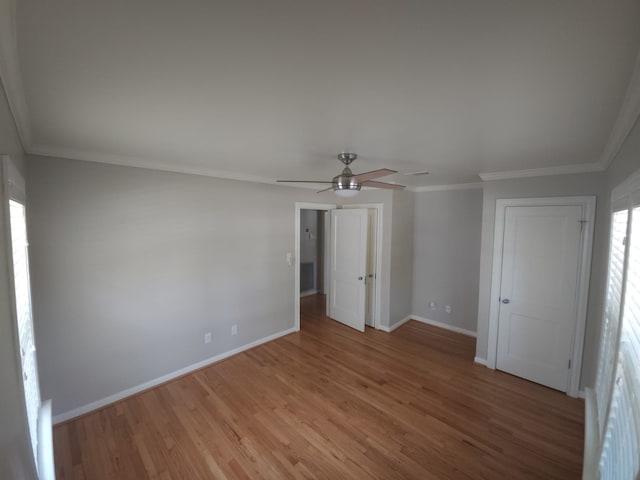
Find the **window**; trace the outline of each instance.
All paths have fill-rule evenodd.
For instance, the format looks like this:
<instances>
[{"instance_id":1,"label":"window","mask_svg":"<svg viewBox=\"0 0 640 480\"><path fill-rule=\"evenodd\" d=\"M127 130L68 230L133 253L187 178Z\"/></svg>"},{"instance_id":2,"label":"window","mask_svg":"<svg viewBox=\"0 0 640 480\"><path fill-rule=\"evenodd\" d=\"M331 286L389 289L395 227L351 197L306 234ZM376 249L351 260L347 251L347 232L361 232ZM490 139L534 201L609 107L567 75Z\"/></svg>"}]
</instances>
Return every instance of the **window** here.
<instances>
[{"instance_id":1,"label":"window","mask_svg":"<svg viewBox=\"0 0 640 480\"><path fill-rule=\"evenodd\" d=\"M8 161L4 161L3 177L8 180L5 184L5 192L8 192L8 203L5 195L5 204L8 208L10 240L13 272L13 280L15 307L15 319L17 326L17 337L20 356L26 408L28 424L35 464L38 465L38 418L41 402L38 377L31 305L26 217L24 201L24 183L21 176Z\"/></svg>"},{"instance_id":2,"label":"window","mask_svg":"<svg viewBox=\"0 0 640 480\"><path fill-rule=\"evenodd\" d=\"M605 308L600 348L600 359L597 373L596 390L600 436L603 432L616 362L615 359L619 320L621 307L624 264L625 256L625 240L627 229L628 212L624 210L613 213L609 255L609 266Z\"/></svg>"},{"instance_id":3,"label":"window","mask_svg":"<svg viewBox=\"0 0 640 480\"><path fill-rule=\"evenodd\" d=\"M596 404L598 415L600 439L599 475L602 480L637 479L640 473L640 171L628 180L621 188L614 190L610 253L609 258L607 292L596 386Z\"/></svg>"}]
</instances>

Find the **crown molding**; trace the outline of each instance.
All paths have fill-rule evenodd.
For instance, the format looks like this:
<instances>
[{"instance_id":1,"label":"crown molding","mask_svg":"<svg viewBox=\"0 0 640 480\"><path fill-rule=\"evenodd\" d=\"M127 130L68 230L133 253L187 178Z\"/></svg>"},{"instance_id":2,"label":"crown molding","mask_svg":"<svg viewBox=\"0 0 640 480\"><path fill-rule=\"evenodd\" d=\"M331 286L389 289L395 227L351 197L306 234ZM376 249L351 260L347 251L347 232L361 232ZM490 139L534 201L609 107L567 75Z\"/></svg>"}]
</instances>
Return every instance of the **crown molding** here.
<instances>
[{"instance_id":1,"label":"crown molding","mask_svg":"<svg viewBox=\"0 0 640 480\"><path fill-rule=\"evenodd\" d=\"M603 171L607 170L624 144L629 134L640 117L640 53L636 58L634 69L617 117L602 154L600 162Z\"/></svg>"},{"instance_id":2,"label":"crown molding","mask_svg":"<svg viewBox=\"0 0 640 480\"><path fill-rule=\"evenodd\" d=\"M483 189L483 182L475 182L473 183L454 184L446 185L435 185L415 187L410 187L409 190L417 193L424 192L448 191L455 190Z\"/></svg>"},{"instance_id":3,"label":"crown molding","mask_svg":"<svg viewBox=\"0 0 640 480\"><path fill-rule=\"evenodd\" d=\"M135 157L122 156L43 145L33 145L25 152L31 155L45 157L58 158L127 167L157 170L167 172L203 176L231 180L274 185L284 187L318 190L323 186L306 183L279 183L273 178L226 171L203 167L197 167ZM407 187L406 191L415 192L473 189L484 187L481 182L447 185L438 185L419 187ZM363 187L364 190L378 190L374 188Z\"/></svg>"},{"instance_id":4,"label":"crown molding","mask_svg":"<svg viewBox=\"0 0 640 480\"><path fill-rule=\"evenodd\" d=\"M589 163L569 165L564 165L549 167L530 169L506 171L480 173L479 176L484 181L488 181L510 179L534 177L573 174L601 172L605 170L601 163L600 162Z\"/></svg>"},{"instance_id":5,"label":"crown molding","mask_svg":"<svg viewBox=\"0 0 640 480\"><path fill-rule=\"evenodd\" d=\"M31 143L32 138L27 105L22 79L19 61L16 29L15 4L14 0L0 0L0 81L4 90L23 148L26 151Z\"/></svg>"},{"instance_id":6,"label":"crown molding","mask_svg":"<svg viewBox=\"0 0 640 480\"><path fill-rule=\"evenodd\" d=\"M203 176L231 180L250 182L297 188L318 189L318 185L277 183L273 178L258 176L203 167L180 165L173 163L134 157L120 156L109 154L40 145L35 145L26 150L28 154L37 156L59 158L128 167L156 170L167 172Z\"/></svg>"}]
</instances>

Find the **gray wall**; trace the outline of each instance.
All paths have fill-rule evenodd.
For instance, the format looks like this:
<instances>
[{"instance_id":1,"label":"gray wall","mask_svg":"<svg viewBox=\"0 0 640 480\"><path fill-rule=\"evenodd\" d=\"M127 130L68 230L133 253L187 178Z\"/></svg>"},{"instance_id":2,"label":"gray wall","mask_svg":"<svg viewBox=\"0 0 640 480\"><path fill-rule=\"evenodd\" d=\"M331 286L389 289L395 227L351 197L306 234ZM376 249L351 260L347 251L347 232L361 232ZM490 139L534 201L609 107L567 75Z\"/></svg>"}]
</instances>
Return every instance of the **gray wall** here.
<instances>
[{"instance_id":1,"label":"gray wall","mask_svg":"<svg viewBox=\"0 0 640 480\"><path fill-rule=\"evenodd\" d=\"M601 252L607 248L607 216L608 206L607 195L604 195L604 173L550 176L485 182L484 186L479 286L478 314L476 355L480 358L487 359L489 313L495 213L496 199L532 197L593 195L597 197L596 220L593 249L594 253L592 264L581 380L581 388L591 384L595 373L603 290L603 265Z\"/></svg>"},{"instance_id":2,"label":"gray wall","mask_svg":"<svg viewBox=\"0 0 640 480\"><path fill-rule=\"evenodd\" d=\"M21 374L15 340L15 327L9 306L13 293L9 285L9 276L5 224L5 209L0 207L0 407L0 479L32 479L36 477L32 457L21 383ZM4 92L0 86L0 154L9 154L19 168L23 170L23 152Z\"/></svg>"},{"instance_id":3,"label":"gray wall","mask_svg":"<svg viewBox=\"0 0 640 480\"><path fill-rule=\"evenodd\" d=\"M390 282L390 295L389 324L393 325L402 320L407 316L412 314L412 281L414 264L413 260L414 194L407 191L393 191L392 198L392 216Z\"/></svg>"},{"instance_id":4,"label":"gray wall","mask_svg":"<svg viewBox=\"0 0 640 480\"><path fill-rule=\"evenodd\" d=\"M286 263L286 253L294 251L294 201L336 202L334 194L316 195L314 191L51 158L35 157L29 159L29 197L34 315L43 395L54 399L54 414L60 414L148 381L229 350L293 327L293 268ZM213 343L205 346L203 336L206 331L212 331ZM238 336L230 336L231 324L238 324Z\"/></svg>"},{"instance_id":5,"label":"gray wall","mask_svg":"<svg viewBox=\"0 0 640 480\"><path fill-rule=\"evenodd\" d=\"M413 285L413 314L426 318L475 332L477 325L478 287L482 214L483 189L424 192L415 194ZM435 301L437 305L435 310L429 309L428 301ZM445 305L451 305L452 309L451 314L445 313Z\"/></svg>"},{"instance_id":6,"label":"gray wall","mask_svg":"<svg viewBox=\"0 0 640 480\"><path fill-rule=\"evenodd\" d=\"M285 260L285 253L293 250L293 203L299 201L337 203L332 193L320 197L311 191L65 160L35 157L29 161L29 204L35 317L43 396L54 398L55 414L65 412L292 326L293 275ZM601 311L603 247L606 243L606 199L602 198L604 175L589 174L490 182L486 182L482 206L481 242L472 238L479 233L480 190L412 194L408 192L364 191L349 203L383 203L383 272L381 322L386 327L413 313L474 331L473 300L461 304L459 299L471 297L478 284L473 275L462 275L466 268L479 270L477 355L486 359L489 296L495 198L535 196L597 194L598 214L592 275L582 384L593 376ZM440 308L452 297L453 313L440 318L424 310L429 293L433 291ZM443 252L456 239L465 245L455 245L457 268L450 268ZM204 345L203 333L213 331L213 345ZM239 336L230 337L230 325L239 324ZM464 221L445 222L454 218Z\"/></svg>"}]
</instances>

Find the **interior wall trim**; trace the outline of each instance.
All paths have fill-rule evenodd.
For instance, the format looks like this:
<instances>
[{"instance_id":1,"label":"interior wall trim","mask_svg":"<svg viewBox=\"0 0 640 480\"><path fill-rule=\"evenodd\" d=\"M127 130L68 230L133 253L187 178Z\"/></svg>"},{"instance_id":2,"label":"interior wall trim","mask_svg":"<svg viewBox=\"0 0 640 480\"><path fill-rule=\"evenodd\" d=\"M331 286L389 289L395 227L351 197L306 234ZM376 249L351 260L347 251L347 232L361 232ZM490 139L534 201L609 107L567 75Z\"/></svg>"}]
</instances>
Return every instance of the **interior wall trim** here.
<instances>
[{"instance_id":1,"label":"interior wall trim","mask_svg":"<svg viewBox=\"0 0 640 480\"><path fill-rule=\"evenodd\" d=\"M408 187L409 190L417 193L422 192L448 191L453 190L481 189L484 187L482 182L476 182L472 183L455 184L447 185L438 185L415 187Z\"/></svg>"},{"instance_id":2,"label":"interior wall trim","mask_svg":"<svg viewBox=\"0 0 640 480\"><path fill-rule=\"evenodd\" d=\"M32 141L31 128L19 61L17 41L17 35L15 9L15 0L5 0L0 2L0 82L3 86L12 116L24 151L28 151Z\"/></svg>"},{"instance_id":3,"label":"interior wall trim","mask_svg":"<svg viewBox=\"0 0 640 480\"><path fill-rule=\"evenodd\" d=\"M476 332L445 323L440 322L416 315L412 314L390 326L381 326L380 330L388 333L392 332L410 320L414 320L423 323L454 332L470 336L475 338L478 334Z\"/></svg>"},{"instance_id":4,"label":"interior wall trim","mask_svg":"<svg viewBox=\"0 0 640 480\"><path fill-rule=\"evenodd\" d=\"M640 53L636 58L633 72L617 117L602 154L600 161L603 170L608 169L612 162L619 152L637 121L640 116Z\"/></svg>"},{"instance_id":5,"label":"interior wall trim","mask_svg":"<svg viewBox=\"0 0 640 480\"><path fill-rule=\"evenodd\" d=\"M156 170L168 172L210 177L223 179L275 185L285 187L302 188L316 190L320 187L315 184L279 183L273 178L219 170L202 166L186 165L180 165L168 162L131 157L54 147L46 147L38 145L33 145L26 149L28 154L45 157L50 157L128 167Z\"/></svg>"},{"instance_id":6,"label":"interior wall trim","mask_svg":"<svg viewBox=\"0 0 640 480\"><path fill-rule=\"evenodd\" d=\"M379 326L379 330L389 333L393 332L393 331L412 319L412 315L409 315L404 318L398 322L390 326L381 325Z\"/></svg>"},{"instance_id":7,"label":"interior wall trim","mask_svg":"<svg viewBox=\"0 0 640 480\"><path fill-rule=\"evenodd\" d=\"M476 338L477 334L476 332L466 329L442 322L437 321L416 315L412 315L411 318L419 322L427 324L465 335Z\"/></svg>"},{"instance_id":8,"label":"interior wall trim","mask_svg":"<svg viewBox=\"0 0 640 480\"><path fill-rule=\"evenodd\" d=\"M477 356L474 358L474 362L480 365L487 366L487 360L483 358Z\"/></svg>"},{"instance_id":9,"label":"interior wall trim","mask_svg":"<svg viewBox=\"0 0 640 480\"><path fill-rule=\"evenodd\" d=\"M602 172L606 169L598 161L593 163L588 163L569 165L564 165L540 168L480 173L479 176L484 181L489 181L509 179L559 175L587 173L593 173Z\"/></svg>"},{"instance_id":10,"label":"interior wall trim","mask_svg":"<svg viewBox=\"0 0 640 480\"><path fill-rule=\"evenodd\" d=\"M232 356L289 334L294 333L295 328L290 328L283 331L267 336L231 350L227 351L193 364L143 383L133 387L126 389L103 398L60 414L53 416L53 425L58 424L97 410L121 400L170 381L208 366Z\"/></svg>"}]
</instances>

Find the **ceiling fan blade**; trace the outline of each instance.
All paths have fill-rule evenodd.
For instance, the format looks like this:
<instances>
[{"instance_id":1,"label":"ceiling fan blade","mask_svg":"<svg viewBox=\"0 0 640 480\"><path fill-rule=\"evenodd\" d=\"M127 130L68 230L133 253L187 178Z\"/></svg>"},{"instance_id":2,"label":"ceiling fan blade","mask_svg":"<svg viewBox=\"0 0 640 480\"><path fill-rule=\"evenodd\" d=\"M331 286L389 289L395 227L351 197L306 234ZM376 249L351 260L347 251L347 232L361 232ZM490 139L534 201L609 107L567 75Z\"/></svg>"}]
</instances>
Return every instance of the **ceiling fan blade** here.
<instances>
[{"instance_id":1,"label":"ceiling fan blade","mask_svg":"<svg viewBox=\"0 0 640 480\"><path fill-rule=\"evenodd\" d=\"M329 187L325 189L321 190L315 193L320 193L334 189L333 188L333 186Z\"/></svg>"},{"instance_id":2,"label":"ceiling fan blade","mask_svg":"<svg viewBox=\"0 0 640 480\"><path fill-rule=\"evenodd\" d=\"M383 182L373 181L369 180L371 181L366 181L362 182L362 186L379 188L386 189L397 190L401 190L405 189L405 185L392 184Z\"/></svg>"},{"instance_id":3,"label":"ceiling fan blade","mask_svg":"<svg viewBox=\"0 0 640 480\"><path fill-rule=\"evenodd\" d=\"M332 181L319 181L301 180L276 180L276 182L281 183L332 183Z\"/></svg>"},{"instance_id":4,"label":"ceiling fan blade","mask_svg":"<svg viewBox=\"0 0 640 480\"><path fill-rule=\"evenodd\" d=\"M392 170L384 168L386 169L380 169L355 175L354 174L354 178L359 182L365 182L365 181L386 176L397 173L397 171Z\"/></svg>"}]
</instances>

